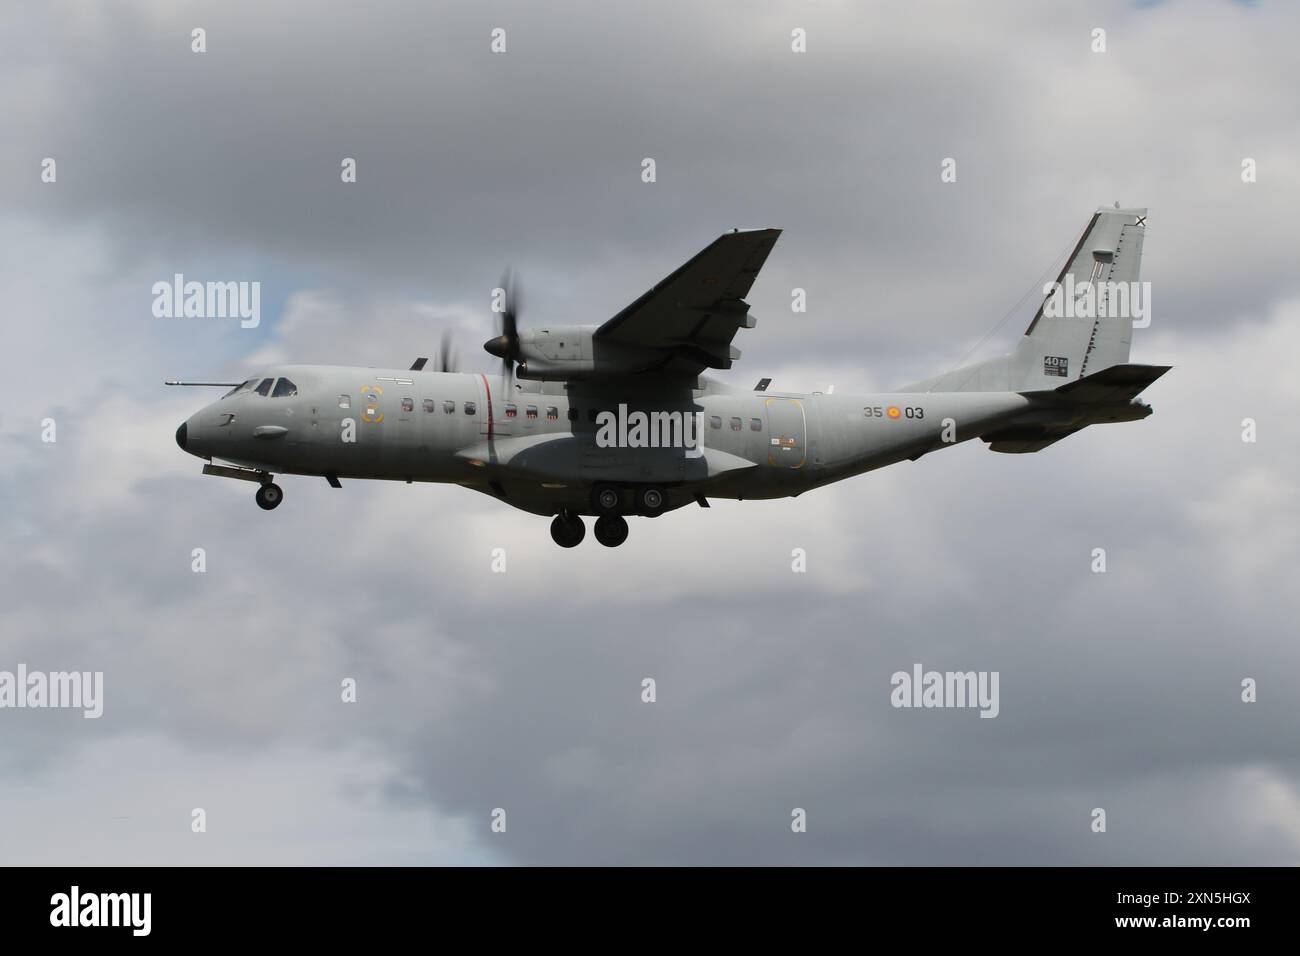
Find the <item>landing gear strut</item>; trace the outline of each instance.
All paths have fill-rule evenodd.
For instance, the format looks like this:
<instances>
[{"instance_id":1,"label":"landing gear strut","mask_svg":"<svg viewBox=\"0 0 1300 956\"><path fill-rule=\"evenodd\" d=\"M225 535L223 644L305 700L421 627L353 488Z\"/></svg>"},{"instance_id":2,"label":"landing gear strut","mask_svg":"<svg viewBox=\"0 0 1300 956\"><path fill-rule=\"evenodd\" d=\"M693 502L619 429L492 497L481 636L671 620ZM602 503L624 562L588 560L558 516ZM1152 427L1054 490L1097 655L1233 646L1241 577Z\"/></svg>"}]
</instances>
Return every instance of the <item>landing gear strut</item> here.
<instances>
[{"instance_id":1,"label":"landing gear strut","mask_svg":"<svg viewBox=\"0 0 1300 956\"><path fill-rule=\"evenodd\" d=\"M565 548L571 548L576 546L584 539L586 531L585 525L580 516L567 513L562 513L555 516L551 525L551 535L556 544Z\"/></svg>"},{"instance_id":2,"label":"landing gear strut","mask_svg":"<svg viewBox=\"0 0 1300 956\"><path fill-rule=\"evenodd\" d=\"M626 541L629 531L627 521L621 515L603 515L595 521L594 532L597 541L604 546L612 548L617 547Z\"/></svg>"},{"instance_id":3,"label":"landing gear strut","mask_svg":"<svg viewBox=\"0 0 1300 956\"><path fill-rule=\"evenodd\" d=\"M261 485L256 493L257 504L264 510L273 510L280 504L283 498L283 493L279 486L270 481Z\"/></svg>"}]
</instances>

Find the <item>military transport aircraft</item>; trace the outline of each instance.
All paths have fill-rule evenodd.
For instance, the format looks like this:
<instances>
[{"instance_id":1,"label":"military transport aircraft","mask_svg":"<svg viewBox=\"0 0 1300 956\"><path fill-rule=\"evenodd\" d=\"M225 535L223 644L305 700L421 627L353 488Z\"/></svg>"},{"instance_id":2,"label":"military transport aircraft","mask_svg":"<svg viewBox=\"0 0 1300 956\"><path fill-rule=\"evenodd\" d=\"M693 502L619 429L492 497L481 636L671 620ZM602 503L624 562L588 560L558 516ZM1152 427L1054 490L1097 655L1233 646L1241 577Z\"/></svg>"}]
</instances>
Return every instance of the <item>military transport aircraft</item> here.
<instances>
[{"instance_id":1,"label":"military transport aircraft","mask_svg":"<svg viewBox=\"0 0 1300 956\"><path fill-rule=\"evenodd\" d=\"M203 473L253 481L260 507L274 510L283 500L276 474L319 476L338 489L345 478L457 483L551 520L551 535L559 546L574 547L585 538L584 515L595 516L595 538L612 548L627 540L627 515L651 517L692 504L707 508L711 498L762 499L786 497L978 437L996 452L1032 453L1090 425L1143 419L1153 410L1136 396L1170 367L1128 364L1132 327L1129 294L1136 295L1147 210L1117 208L1097 210L1014 352L886 393L855 395L772 391L767 378L746 390L703 376L704 369L729 369L741 353L730 343L738 330L756 326L745 298L781 231L777 229L736 230L723 235L605 323L520 330L512 282L501 297L499 333L484 348L504 361L500 376L452 371L445 344L435 370L422 357L403 369L294 365L263 369L181 424L175 436L180 448L207 461Z\"/></svg>"}]
</instances>

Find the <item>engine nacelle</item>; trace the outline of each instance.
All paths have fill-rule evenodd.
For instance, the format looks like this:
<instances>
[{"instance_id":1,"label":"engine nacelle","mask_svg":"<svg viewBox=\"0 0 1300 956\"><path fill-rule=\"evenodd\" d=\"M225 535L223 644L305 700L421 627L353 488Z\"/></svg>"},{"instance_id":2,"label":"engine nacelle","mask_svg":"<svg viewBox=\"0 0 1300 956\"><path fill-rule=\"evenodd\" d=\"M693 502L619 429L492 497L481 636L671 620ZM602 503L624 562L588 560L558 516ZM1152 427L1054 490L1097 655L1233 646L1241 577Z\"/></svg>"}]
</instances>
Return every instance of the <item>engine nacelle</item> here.
<instances>
[{"instance_id":1,"label":"engine nacelle","mask_svg":"<svg viewBox=\"0 0 1300 956\"><path fill-rule=\"evenodd\" d=\"M594 339L595 326L553 326L519 333L518 353L519 363L516 373L520 378L532 380L580 380L633 374L650 368L661 356L656 351L631 348Z\"/></svg>"}]
</instances>

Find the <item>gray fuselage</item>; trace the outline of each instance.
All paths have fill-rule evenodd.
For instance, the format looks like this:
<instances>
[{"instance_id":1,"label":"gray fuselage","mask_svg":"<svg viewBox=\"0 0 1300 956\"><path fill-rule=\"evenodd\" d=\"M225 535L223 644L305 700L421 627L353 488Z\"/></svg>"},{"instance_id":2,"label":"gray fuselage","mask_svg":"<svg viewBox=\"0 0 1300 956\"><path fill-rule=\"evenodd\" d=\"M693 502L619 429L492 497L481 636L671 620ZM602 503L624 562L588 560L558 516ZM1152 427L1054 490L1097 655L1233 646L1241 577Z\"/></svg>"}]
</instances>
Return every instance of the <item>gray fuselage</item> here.
<instances>
[{"instance_id":1,"label":"gray fuselage","mask_svg":"<svg viewBox=\"0 0 1300 956\"><path fill-rule=\"evenodd\" d=\"M708 379L676 387L660 383L643 391L594 382L512 382L485 374L297 365L268 370L191 416L177 435L187 452L266 473L461 484L492 495L519 509L543 515L592 513L588 502L593 484L662 487L672 509L705 498L783 498L975 437L1028 412L1032 401L1017 392L907 392L853 395L739 391ZM631 418L637 412L697 415L701 447L631 447L642 435L605 428L602 411Z\"/></svg>"}]
</instances>

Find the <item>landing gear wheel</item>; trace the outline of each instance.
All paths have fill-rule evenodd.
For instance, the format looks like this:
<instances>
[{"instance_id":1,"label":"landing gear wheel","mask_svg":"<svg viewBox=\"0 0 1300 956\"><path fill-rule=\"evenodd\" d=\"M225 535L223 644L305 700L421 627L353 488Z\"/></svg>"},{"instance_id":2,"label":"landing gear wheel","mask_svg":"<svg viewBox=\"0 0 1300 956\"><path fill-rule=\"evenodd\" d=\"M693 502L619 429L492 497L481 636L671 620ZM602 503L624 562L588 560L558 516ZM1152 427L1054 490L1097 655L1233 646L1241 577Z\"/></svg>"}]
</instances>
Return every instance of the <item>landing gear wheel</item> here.
<instances>
[{"instance_id":1,"label":"landing gear wheel","mask_svg":"<svg viewBox=\"0 0 1300 956\"><path fill-rule=\"evenodd\" d=\"M580 517L573 515L560 514L555 516L551 524L551 535L556 544L565 548L571 548L576 546L584 539L586 532L585 524Z\"/></svg>"},{"instance_id":2,"label":"landing gear wheel","mask_svg":"<svg viewBox=\"0 0 1300 956\"><path fill-rule=\"evenodd\" d=\"M662 514L667 504L667 496L661 488L651 486L640 490L638 497L639 510L642 515L649 517L656 517Z\"/></svg>"},{"instance_id":3,"label":"landing gear wheel","mask_svg":"<svg viewBox=\"0 0 1300 956\"><path fill-rule=\"evenodd\" d=\"M598 542L606 547L612 548L617 547L626 541L629 531L627 521L620 515L605 515L597 519L594 528L594 533Z\"/></svg>"},{"instance_id":4,"label":"landing gear wheel","mask_svg":"<svg viewBox=\"0 0 1300 956\"><path fill-rule=\"evenodd\" d=\"M256 500L258 505L265 510L273 510L280 504L283 498L283 493L278 485L269 482L260 486L256 493Z\"/></svg>"},{"instance_id":5,"label":"landing gear wheel","mask_svg":"<svg viewBox=\"0 0 1300 956\"><path fill-rule=\"evenodd\" d=\"M599 516L617 514L621 508L622 498L618 488L607 484L599 484L593 487L591 495L591 502L594 512Z\"/></svg>"}]
</instances>

